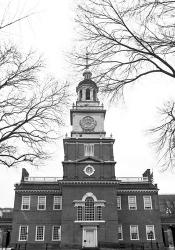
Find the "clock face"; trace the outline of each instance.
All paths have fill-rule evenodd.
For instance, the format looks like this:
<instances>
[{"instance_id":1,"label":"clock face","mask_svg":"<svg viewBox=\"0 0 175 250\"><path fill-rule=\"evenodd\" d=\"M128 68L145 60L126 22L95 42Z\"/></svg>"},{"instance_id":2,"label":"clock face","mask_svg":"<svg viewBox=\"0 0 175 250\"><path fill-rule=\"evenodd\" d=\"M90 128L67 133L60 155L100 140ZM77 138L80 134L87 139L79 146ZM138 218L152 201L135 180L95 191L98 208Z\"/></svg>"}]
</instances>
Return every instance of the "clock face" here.
<instances>
[{"instance_id":1,"label":"clock face","mask_svg":"<svg viewBox=\"0 0 175 250\"><path fill-rule=\"evenodd\" d=\"M91 176L95 171L94 167L90 165L88 165L83 169L85 170L83 170L86 175Z\"/></svg>"},{"instance_id":2,"label":"clock face","mask_svg":"<svg viewBox=\"0 0 175 250\"><path fill-rule=\"evenodd\" d=\"M94 118L90 116L85 116L87 117L83 117L80 121L80 125L84 131L93 131L97 123Z\"/></svg>"}]
</instances>

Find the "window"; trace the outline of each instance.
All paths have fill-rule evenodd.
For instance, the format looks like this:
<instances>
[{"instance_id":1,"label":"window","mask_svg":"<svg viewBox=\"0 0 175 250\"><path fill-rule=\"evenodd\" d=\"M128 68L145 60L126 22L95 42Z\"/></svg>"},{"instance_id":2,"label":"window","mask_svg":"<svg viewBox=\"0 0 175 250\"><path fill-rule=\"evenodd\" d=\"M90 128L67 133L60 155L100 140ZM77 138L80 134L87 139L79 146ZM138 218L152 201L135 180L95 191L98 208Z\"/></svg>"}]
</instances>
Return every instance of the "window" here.
<instances>
[{"instance_id":1,"label":"window","mask_svg":"<svg viewBox=\"0 0 175 250\"><path fill-rule=\"evenodd\" d=\"M84 144L84 155L87 156L94 156L94 144Z\"/></svg>"},{"instance_id":2,"label":"window","mask_svg":"<svg viewBox=\"0 0 175 250\"><path fill-rule=\"evenodd\" d=\"M19 229L19 241L27 241L28 237L28 226L26 225L22 225L24 226L20 226Z\"/></svg>"},{"instance_id":3,"label":"window","mask_svg":"<svg viewBox=\"0 0 175 250\"><path fill-rule=\"evenodd\" d=\"M82 221L83 219L83 207L82 206L78 206L77 209L77 219L78 221Z\"/></svg>"},{"instance_id":4,"label":"window","mask_svg":"<svg viewBox=\"0 0 175 250\"><path fill-rule=\"evenodd\" d=\"M22 199L21 210L30 210L30 196L22 196Z\"/></svg>"},{"instance_id":5,"label":"window","mask_svg":"<svg viewBox=\"0 0 175 250\"><path fill-rule=\"evenodd\" d=\"M60 241L61 239L61 226L53 226L52 229L52 240L55 241Z\"/></svg>"},{"instance_id":6,"label":"window","mask_svg":"<svg viewBox=\"0 0 175 250\"><path fill-rule=\"evenodd\" d=\"M38 204L37 209L40 210L45 210L46 208L46 196L38 196Z\"/></svg>"},{"instance_id":7,"label":"window","mask_svg":"<svg viewBox=\"0 0 175 250\"><path fill-rule=\"evenodd\" d=\"M139 236L138 227L137 225L130 225L130 239L133 240L139 240Z\"/></svg>"},{"instance_id":8,"label":"window","mask_svg":"<svg viewBox=\"0 0 175 250\"><path fill-rule=\"evenodd\" d=\"M92 197L87 197L85 201L85 220L90 221L94 220L94 201Z\"/></svg>"},{"instance_id":9,"label":"window","mask_svg":"<svg viewBox=\"0 0 175 250\"><path fill-rule=\"evenodd\" d=\"M155 240L155 236L154 225L146 225L146 234L147 240Z\"/></svg>"},{"instance_id":10,"label":"window","mask_svg":"<svg viewBox=\"0 0 175 250\"><path fill-rule=\"evenodd\" d=\"M82 98L82 90L80 90L79 95L79 100L83 99Z\"/></svg>"},{"instance_id":11,"label":"window","mask_svg":"<svg viewBox=\"0 0 175 250\"><path fill-rule=\"evenodd\" d=\"M136 196L128 196L128 205L130 210L136 210L137 209Z\"/></svg>"},{"instance_id":12,"label":"window","mask_svg":"<svg viewBox=\"0 0 175 250\"><path fill-rule=\"evenodd\" d=\"M152 208L152 201L151 196L143 196L144 202L144 209L147 210L151 210Z\"/></svg>"},{"instance_id":13,"label":"window","mask_svg":"<svg viewBox=\"0 0 175 250\"><path fill-rule=\"evenodd\" d=\"M86 89L86 100L90 100L90 89Z\"/></svg>"},{"instance_id":14,"label":"window","mask_svg":"<svg viewBox=\"0 0 175 250\"><path fill-rule=\"evenodd\" d=\"M94 88L93 93L93 100L96 101L96 90Z\"/></svg>"},{"instance_id":15,"label":"window","mask_svg":"<svg viewBox=\"0 0 175 250\"><path fill-rule=\"evenodd\" d=\"M122 225L118 225L118 240L123 240L123 236Z\"/></svg>"},{"instance_id":16,"label":"window","mask_svg":"<svg viewBox=\"0 0 175 250\"><path fill-rule=\"evenodd\" d=\"M62 208L62 196L54 196L54 200L53 207L54 210L61 210Z\"/></svg>"},{"instance_id":17,"label":"window","mask_svg":"<svg viewBox=\"0 0 175 250\"><path fill-rule=\"evenodd\" d=\"M96 220L102 220L102 207L101 206L97 206L96 209Z\"/></svg>"},{"instance_id":18,"label":"window","mask_svg":"<svg viewBox=\"0 0 175 250\"><path fill-rule=\"evenodd\" d=\"M75 222L82 221L93 221L104 222L102 216L102 207L106 206L104 205L105 201L104 200L100 200L98 201L96 197L92 194L94 193L88 192L90 193L86 193L83 197L82 200L76 200L74 201L76 209L77 209L77 221Z\"/></svg>"},{"instance_id":19,"label":"window","mask_svg":"<svg viewBox=\"0 0 175 250\"><path fill-rule=\"evenodd\" d=\"M38 241L44 241L45 226L36 226L36 233L35 240Z\"/></svg>"},{"instance_id":20,"label":"window","mask_svg":"<svg viewBox=\"0 0 175 250\"><path fill-rule=\"evenodd\" d=\"M117 196L117 209L120 210L121 210L121 196Z\"/></svg>"}]
</instances>

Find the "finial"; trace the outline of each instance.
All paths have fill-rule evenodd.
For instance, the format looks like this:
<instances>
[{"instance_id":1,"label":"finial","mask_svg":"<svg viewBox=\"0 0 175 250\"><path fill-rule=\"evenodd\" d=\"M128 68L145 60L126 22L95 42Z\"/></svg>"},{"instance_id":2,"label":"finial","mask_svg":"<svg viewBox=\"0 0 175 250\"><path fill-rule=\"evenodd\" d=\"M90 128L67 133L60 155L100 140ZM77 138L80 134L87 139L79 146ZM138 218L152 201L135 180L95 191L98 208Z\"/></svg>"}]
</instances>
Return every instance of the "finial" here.
<instances>
[{"instance_id":1,"label":"finial","mask_svg":"<svg viewBox=\"0 0 175 250\"><path fill-rule=\"evenodd\" d=\"M87 48L86 50L86 69L90 68L89 67L89 63L88 65L89 56L88 58L89 54Z\"/></svg>"},{"instance_id":2,"label":"finial","mask_svg":"<svg viewBox=\"0 0 175 250\"><path fill-rule=\"evenodd\" d=\"M92 74L89 70L89 54L86 48L86 63L85 70L83 74L83 75L85 79L90 79L92 75Z\"/></svg>"}]
</instances>

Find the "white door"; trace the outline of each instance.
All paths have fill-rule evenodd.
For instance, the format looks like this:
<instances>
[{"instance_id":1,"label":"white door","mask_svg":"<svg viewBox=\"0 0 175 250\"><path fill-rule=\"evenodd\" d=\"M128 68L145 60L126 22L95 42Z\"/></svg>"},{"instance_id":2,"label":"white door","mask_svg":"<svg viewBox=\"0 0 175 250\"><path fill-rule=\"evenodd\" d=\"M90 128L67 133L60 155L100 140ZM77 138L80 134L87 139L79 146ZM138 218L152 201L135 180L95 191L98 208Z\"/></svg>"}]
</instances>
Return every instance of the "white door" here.
<instances>
[{"instance_id":1,"label":"white door","mask_svg":"<svg viewBox=\"0 0 175 250\"><path fill-rule=\"evenodd\" d=\"M83 230L83 247L96 247L97 245L97 228L95 227L84 227Z\"/></svg>"}]
</instances>

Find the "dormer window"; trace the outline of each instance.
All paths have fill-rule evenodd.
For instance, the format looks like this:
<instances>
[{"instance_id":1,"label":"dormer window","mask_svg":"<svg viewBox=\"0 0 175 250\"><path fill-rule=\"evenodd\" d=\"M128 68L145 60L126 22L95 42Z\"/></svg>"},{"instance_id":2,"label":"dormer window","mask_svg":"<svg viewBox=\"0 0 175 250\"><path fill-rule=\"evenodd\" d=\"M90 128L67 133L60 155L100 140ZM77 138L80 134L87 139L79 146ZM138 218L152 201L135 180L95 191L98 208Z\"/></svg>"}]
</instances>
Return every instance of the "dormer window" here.
<instances>
[{"instance_id":1,"label":"dormer window","mask_svg":"<svg viewBox=\"0 0 175 250\"><path fill-rule=\"evenodd\" d=\"M90 100L90 89L86 89L86 100Z\"/></svg>"}]
</instances>

